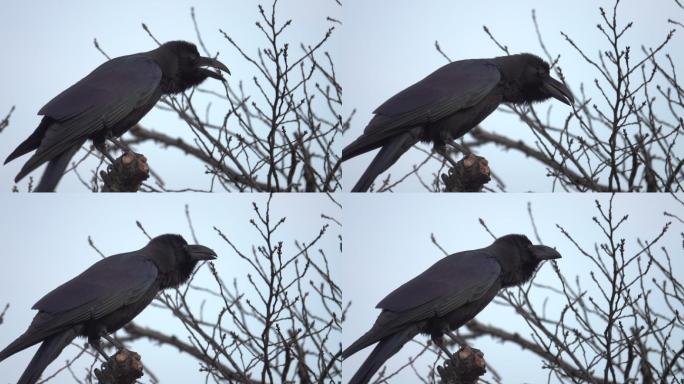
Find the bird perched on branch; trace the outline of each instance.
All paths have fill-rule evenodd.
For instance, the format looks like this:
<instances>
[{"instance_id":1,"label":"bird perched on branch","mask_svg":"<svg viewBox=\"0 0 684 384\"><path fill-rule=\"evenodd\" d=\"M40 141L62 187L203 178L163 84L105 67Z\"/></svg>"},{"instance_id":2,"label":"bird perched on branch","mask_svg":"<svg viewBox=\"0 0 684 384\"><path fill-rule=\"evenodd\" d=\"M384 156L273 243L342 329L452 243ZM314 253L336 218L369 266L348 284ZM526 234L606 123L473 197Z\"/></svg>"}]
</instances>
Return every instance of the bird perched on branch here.
<instances>
[{"instance_id":1,"label":"bird perched on branch","mask_svg":"<svg viewBox=\"0 0 684 384\"><path fill-rule=\"evenodd\" d=\"M195 45L184 41L168 42L153 50L112 59L101 65L88 75L47 103L37 114L44 116L34 132L7 157L5 164L32 151L37 151L30 157L14 180L17 182L43 164L48 163L41 179L35 190L41 192L54 191L72 157L88 139L107 156L105 141L109 139L120 147L124 147L116 139L133 127L157 102L164 95L178 93L200 84L209 77L225 81L221 74L206 67L212 67L230 73L227 67L217 59L200 56Z\"/></svg>"},{"instance_id":2,"label":"bird perched on branch","mask_svg":"<svg viewBox=\"0 0 684 384\"><path fill-rule=\"evenodd\" d=\"M376 371L407 342L420 333L429 335L435 343L448 353L443 345L442 336L447 335L454 337L451 332L466 323L489 304L501 289L522 284L530 279L541 262L545 260L561 258L560 254L552 248L541 245L533 245L527 237L522 235L507 235L497 239L494 243L484 248L456 253L442 259L422 273L393 291L376 306L382 310L372 328L342 352L343 359L369 346L378 343L351 379L350 384L368 383Z\"/></svg>"},{"instance_id":3,"label":"bird perched on branch","mask_svg":"<svg viewBox=\"0 0 684 384\"><path fill-rule=\"evenodd\" d=\"M463 136L482 121L502 103L532 103L546 100L553 97L569 105L575 100L566 86L551 77L549 64L535 55L525 53L488 59L476 59L457 61L445 65L423 79L393 96L374 111L375 115L367 125L362 135L343 149L342 162L364 153L381 148L353 188L352 192L363 192L369 189L376 177L393 165L403 153L420 141L433 143L436 152L444 152L444 146Z\"/></svg>"},{"instance_id":4,"label":"bird perched on branch","mask_svg":"<svg viewBox=\"0 0 684 384\"><path fill-rule=\"evenodd\" d=\"M42 343L17 383L30 384L37 382L43 371L77 335L87 337L90 345L108 360L100 345L100 337L123 349L109 334L123 327L142 311L162 289L177 287L187 281L199 261L216 259L216 253L205 246L188 244L180 235L167 234L154 238L144 247L136 251L110 256L99 261L79 275L47 294L32 307L38 311L27 331L0 352L0 361L35 344Z\"/></svg>"}]
</instances>

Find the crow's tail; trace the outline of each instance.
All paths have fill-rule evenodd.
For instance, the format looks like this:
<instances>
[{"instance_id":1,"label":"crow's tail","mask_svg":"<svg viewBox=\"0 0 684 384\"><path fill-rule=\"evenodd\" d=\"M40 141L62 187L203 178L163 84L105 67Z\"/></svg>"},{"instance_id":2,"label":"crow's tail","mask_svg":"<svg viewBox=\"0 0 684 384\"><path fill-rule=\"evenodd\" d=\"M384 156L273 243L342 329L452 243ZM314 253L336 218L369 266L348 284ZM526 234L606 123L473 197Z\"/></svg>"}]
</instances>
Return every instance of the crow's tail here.
<instances>
[{"instance_id":1,"label":"crow's tail","mask_svg":"<svg viewBox=\"0 0 684 384\"><path fill-rule=\"evenodd\" d=\"M364 192L368 190L377 176L381 174L397 161L399 157L419 141L419 136L421 132L421 127L416 127L412 129L388 140L379 151L352 190L352 192Z\"/></svg>"},{"instance_id":2,"label":"crow's tail","mask_svg":"<svg viewBox=\"0 0 684 384\"><path fill-rule=\"evenodd\" d=\"M43 342L37 351L17 383L18 384L32 384L36 383L45 369L78 334L77 328L71 328L47 337Z\"/></svg>"},{"instance_id":3,"label":"crow's tail","mask_svg":"<svg viewBox=\"0 0 684 384\"><path fill-rule=\"evenodd\" d=\"M364 384L368 383L375 373L381 368L385 361L398 352L404 344L411 340L415 336L419 333L419 327L414 325L406 328L382 339L376 346L361 366L349 381L349 384Z\"/></svg>"},{"instance_id":4,"label":"crow's tail","mask_svg":"<svg viewBox=\"0 0 684 384\"><path fill-rule=\"evenodd\" d=\"M43 119L39 125L30 136L19 145L6 159L4 163L5 164L21 156L38 148L47 130L51 124L51 119L47 118L43 118Z\"/></svg>"},{"instance_id":5,"label":"crow's tail","mask_svg":"<svg viewBox=\"0 0 684 384\"><path fill-rule=\"evenodd\" d=\"M61 179L71 159L81 147L82 143L80 143L68 149L49 161L45 169L40 181L33 191L36 192L54 192L57 185Z\"/></svg>"}]
</instances>

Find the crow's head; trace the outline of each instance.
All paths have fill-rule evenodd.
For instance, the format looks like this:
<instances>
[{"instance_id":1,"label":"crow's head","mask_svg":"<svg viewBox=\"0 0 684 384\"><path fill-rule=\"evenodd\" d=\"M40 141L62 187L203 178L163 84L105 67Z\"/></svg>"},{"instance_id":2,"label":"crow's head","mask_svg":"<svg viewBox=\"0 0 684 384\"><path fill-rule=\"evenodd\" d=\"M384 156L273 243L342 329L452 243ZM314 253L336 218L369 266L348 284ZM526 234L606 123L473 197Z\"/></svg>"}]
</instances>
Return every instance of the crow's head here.
<instances>
[{"instance_id":1,"label":"crow's head","mask_svg":"<svg viewBox=\"0 0 684 384\"><path fill-rule=\"evenodd\" d=\"M555 249L542 245L533 245L531 241L524 235L510 234L497 239L492 246L496 248L495 255L502 268L503 282L503 286L511 286L520 284L529 280L533 275L540 263L545 260L557 259L562 257Z\"/></svg>"},{"instance_id":2,"label":"crow's head","mask_svg":"<svg viewBox=\"0 0 684 384\"><path fill-rule=\"evenodd\" d=\"M164 44L153 51L157 60L162 68L164 93L177 93L200 84L208 77L223 81L225 80L221 73L209 68L213 68L230 74L228 67L216 59L208 57L202 57L194 44L183 41L172 41Z\"/></svg>"},{"instance_id":3,"label":"crow's head","mask_svg":"<svg viewBox=\"0 0 684 384\"><path fill-rule=\"evenodd\" d=\"M169 234L165 234L152 239L145 248L145 256L152 260L160 271L160 276L162 279L162 288L175 287L187 281L198 262L206 260L214 260L217 256L213 250L205 246L188 244L186 240L180 235Z\"/></svg>"},{"instance_id":4,"label":"crow's head","mask_svg":"<svg viewBox=\"0 0 684 384\"><path fill-rule=\"evenodd\" d=\"M506 102L519 103L529 103L547 100L552 97L564 103L570 105L574 102L574 98L568 88L562 83L550 76L550 65L540 58L534 55L525 53L521 54L495 58L495 61L501 72L504 82L504 99Z\"/></svg>"}]
</instances>

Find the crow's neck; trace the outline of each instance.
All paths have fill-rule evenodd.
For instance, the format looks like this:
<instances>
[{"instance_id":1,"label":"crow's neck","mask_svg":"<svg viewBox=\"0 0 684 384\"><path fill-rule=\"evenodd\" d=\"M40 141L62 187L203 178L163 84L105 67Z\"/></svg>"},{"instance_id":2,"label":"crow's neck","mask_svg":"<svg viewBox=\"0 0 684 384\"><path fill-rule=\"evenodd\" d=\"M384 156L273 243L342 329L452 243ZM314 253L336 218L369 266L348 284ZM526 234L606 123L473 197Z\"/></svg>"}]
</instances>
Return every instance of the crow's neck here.
<instances>
[{"instance_id":1,"label":"crow's neck","mask_svg":"<svg viewBox=\"0 0 684 384\"><path fill-rule=\"evenodd\" d=\"M165 94L176 94L182 92L198 85L202 83L206 79L206 75L196 74L190 74L192 75L176 76L162 76L161 85L162 92Z\"/></svg>"},{"instance_id":2,"label":"crow's neck","mask_svg":"<svg viewBox=\"0 0 684 384\"><path fill-rule=\"evenodd\" d=\"M508 287L520 285L530 280L533 276L539 264L539 261L535 261L528 263L524 263L516 268L514 268L503 275L502 282L502 287Z\"/></svg>"},{"instance_id":3,"label":"crow's neck","mask_svg":"<svg viewBox=\"0 0 684 384\"><path fill-rule=\"evenodd\" d=\"M187 282L191 275L197 262L195 261L193 262L186 262L182 263L175 268L167 270L160 270L160 289L175 288Z\"/></svg>"}]
</instances>

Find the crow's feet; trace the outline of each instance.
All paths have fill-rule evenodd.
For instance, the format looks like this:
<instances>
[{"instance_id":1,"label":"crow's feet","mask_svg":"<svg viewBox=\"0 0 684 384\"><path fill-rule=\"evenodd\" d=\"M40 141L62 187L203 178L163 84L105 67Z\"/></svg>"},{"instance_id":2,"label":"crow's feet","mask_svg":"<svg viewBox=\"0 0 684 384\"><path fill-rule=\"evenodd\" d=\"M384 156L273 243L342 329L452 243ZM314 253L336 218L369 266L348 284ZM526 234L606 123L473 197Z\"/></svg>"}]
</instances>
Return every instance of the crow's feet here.
<instances>
[{"instance_id":1,"label":"crow's feet","mask_svg":"<svg viewBox=\"0 0 684 384\"><path fill-rule=\"evenodd\" d=\"M102 143L95 143L94 146L101 154L109 160L110 164L114 164L115 160L111 154L109 154L108 150L105 143L101 142Z\"/></svg>"},{"instance_id":2,"label":"crow's feet","mask_svg":"<svg viewBox=\"0 0 684 384\"><path fill-rule=\"evenodd\" d=\"M443 336L435 336L433 335L431 339L432 339L433 343L437 346L445 353L447 357L451 357L451 352L445 347L444 342Z\"/></svg>"},{"instance_id":3,"label":"crow's feet","mask_svg":"<svg viewBox=\"0 0 684 384\"><path fill-rule=\"evenodd\" d=\"M128 152L132 152L132 150L125 144L117 138L111 135L106 138L110 141L124 153Z\"/></svg>"},{"instance_id":4,"label":"crow's feet","mask_svg":"<svg viewBox=\"0 0 684 384\"><path fill-rule=\"evenodd\" d=\"M109 360L110 358L104 351L101 344L99 337L97 338L90 338L89 336L88 340L88 344L100 354L105 360Z\"/></svg>"},{"instance_id":5,"label":"crow's feet","mask_svg":"<svg viewBox=\"0 0 684 384\"><path fill-rule=\"evenodd\" d=\"M101 335L102 338L104 338L118 349L121 350L126 350L126 347L107 333L106 332L102 332Z\"/></svg>"},{"instance_id":6,"label":"crow's feet","mask_svg":"<svg viewBox=\"0 0 684 384\"><path fill-rule=\"evenodd\" d=\"M434 148L434 152L438 154L447 162L453 166L451 167L456 166L456 162L450 155L448 150L445 145L441 146L435 146Z\"/></svg>"}]
</instances>

